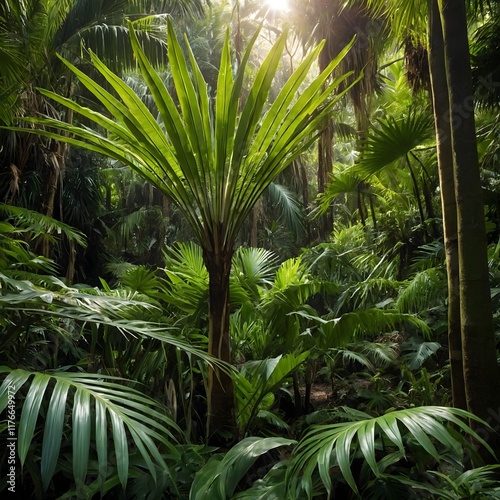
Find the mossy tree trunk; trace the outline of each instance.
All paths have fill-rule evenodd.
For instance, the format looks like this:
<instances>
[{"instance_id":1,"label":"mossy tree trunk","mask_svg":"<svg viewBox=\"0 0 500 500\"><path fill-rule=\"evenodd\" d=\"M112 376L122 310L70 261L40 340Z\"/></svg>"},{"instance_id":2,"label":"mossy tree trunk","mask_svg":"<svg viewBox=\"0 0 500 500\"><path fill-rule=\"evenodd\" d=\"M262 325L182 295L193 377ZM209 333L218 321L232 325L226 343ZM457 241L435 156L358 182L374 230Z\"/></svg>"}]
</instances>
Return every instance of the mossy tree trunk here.
<instances>
[{"instance_id":1,"label":"mossy tree trunk","mask_svg":"<svg viewBox=\"0 0 500 500\"><path fill-rule=\"evenodd\" d=\"M487 419L492 411L498 412L500 395L492 314L487 257L487 247L484 214L475 129L473 94L468 45L465 2L461 0L443 0L440 4L440 11L443 28L447 80L448 84L456 194L460 287L460 303L463 363L467 409L481 418ZM495 445L498 451L499 447L497 438Z\"/></svg>"},{"instance_id":2,"label":"mossy tree trunk","mask_svg":"<svg viewBox=\"0 0 500 500\"><path fill-rule=\"evenodd\" d=\"M438 5L438 0L429 0L429 60L433 106L435 121L437 153L443 220L444 242L445 246L448 290L448 343L451 374L453 407L466 409L465 386L462 359L462 349L460 315L459 264L458 255L457 216L450 120L448 85L445 70L444 45L442 28Z\"/></svg>"}]
</instances>

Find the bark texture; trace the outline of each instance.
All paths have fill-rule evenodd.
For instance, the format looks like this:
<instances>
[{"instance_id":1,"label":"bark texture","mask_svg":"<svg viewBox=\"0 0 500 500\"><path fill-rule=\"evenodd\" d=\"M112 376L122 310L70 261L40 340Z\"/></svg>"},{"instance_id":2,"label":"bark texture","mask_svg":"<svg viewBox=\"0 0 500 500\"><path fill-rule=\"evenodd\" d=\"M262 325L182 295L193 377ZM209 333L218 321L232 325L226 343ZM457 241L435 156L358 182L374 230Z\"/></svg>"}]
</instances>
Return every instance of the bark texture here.
<instances>
[{"instance_id":1,"label":"bark texture","mask_svg":"<svg viewBox=\"0 0 500 500\"><path fill-rule=\"evenodd\" d=\"M229 364L231 363L231 352L229 327L230 307L229 282L232 252L225 250L209 254L205 252L205 263L209 273L209 354L218 359ZM230 374L216 367L209 367L207 403L208 407L207 430L207 441L214 445L230 445L238 439L238 431L236 423L234 393L233 382Z\"/></svg>"},{"instance_id":2,"label":"bark texture","mask_svg":"<svg viewBox=\"0 0 500 500\"><path fill-rule=\"evenodd\" d=\"M473 93L470 66L465 7L464 0L442 0L440 11L443 29L451 118L451 125L456 195L460 285L460 301L463 363L467 404L468 410L480 417L487 419L491 412L498 412L500 396L488 271L486 234L475 130ZM500 448L496 439L495 448Z\"/></svg>"},{"instance_id":3,"label":"bark texture","mask_svg":"<svg viewBox=\"0 0 500 500\"><path fill-rule=\"evenodd\" d=\"M448 343L451 374L453 406L463 409L467 408L463 370L460 312L459 270L457 224L457 216L450 120L449 97L445 69L444 46L442 29L437 0L429 0L429 59L432 99L435 123L438 166L440 186L443 222L444 242L445 247L448 289Z\"/></svg>"}]
</instances>

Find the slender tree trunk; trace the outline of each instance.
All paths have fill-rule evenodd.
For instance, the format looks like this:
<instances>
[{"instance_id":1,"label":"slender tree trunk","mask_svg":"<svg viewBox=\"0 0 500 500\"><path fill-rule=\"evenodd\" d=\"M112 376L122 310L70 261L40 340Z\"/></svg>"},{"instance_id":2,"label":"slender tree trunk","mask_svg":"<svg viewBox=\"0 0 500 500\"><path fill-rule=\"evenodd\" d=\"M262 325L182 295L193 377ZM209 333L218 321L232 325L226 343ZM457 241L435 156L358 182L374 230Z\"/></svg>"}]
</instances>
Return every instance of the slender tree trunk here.
<instances>
[{"instance_id":1,"label":"slender tree trunk","mask_svg":"<svg viewBox=\"0 0 500 500\"><path fill-rule=\"evenodd\" d=\"M230 309L229 282L232 252L226 251L215 251L212 255L205 251L204 258L209 275L209 354L218 359L229 364L231 363L231 354L229 325ZM208 390L207 441L215 445L231 444L238 438L238 432L236 422L233 381L231 375L217 367L209 367L208 382ZM224 440L219 431L224 431L230 433L230 440Z\"/></svg>"},{"instance_id":2,"label":"slender tree trunk","mask_svg":"<svg viewBox=\"0 0 500 500\"><path fill-rule=\"evenodd\" d=\"M491 411L498 412L500 395L488 271L486 234L475 130L473 94L469 56L465 4L464 0L443 0L440 6L445 51L446 69L450 101L453 154L455 170L455 186L457 205L457 219L459 258L461 321L463 361L466 396L468 410L480 417L487 419ZM494 436L490 436L495 448L500 449L498 441Z\"/></svg>"},{"instance_id":3,"label":"slender tree trunk","mask_svg":"<svg viewBox=\"0 0 500 500\"><path fill-rule=\"evenodd\" d=\"M371 211L372 220L374 229L377 229L377 222L376 215L373 198L373 195L370 194L369 197L370 213Z\"/></svg>"},{"instance_id":4,"label":"slender tree trunk","mask_svg":"<svg viewBox=\"0 0 500 500\"><path fill-rule=\"evenodd\" d=\"M328 124L321 134L318 143L318 168L317 175L318 193L322 193L325 189L328 179L328 174L332 171L333 161L333 123L330 119ZM333 229L333 214L330 208L322 217L318 218L318 225L319 233L316 237L324 238L328 236Z\"/></svg>"},{"instance_id":5,"label":"slender tree trunk","mask_svg":"<svg viewBox=\"0 0 500 500\"><path fill-rule=\"evenodd\" d=\"M405 157L407 165L409 169L410 175L413 183L415 199L416 199L422 225L424 227L425 220L426 220L421 200L420 193L417 180L410 162L408 154L406 154Z\"/></svg>"},{"instance_id":6,"label":"slender tree trunk","mask_svg":"<svg viewBox=\"0 0 500 500\"><path fill-rule=\"evenodd\" d=\"M44 215L52 218L54 214L56 196L61 177L65 169L65 164L66 144L58 141L55 145L55 151L50 153L50 172L47 183L46 195L44 203ZM41 253L44 257L49 257L50 253L50 241L46 238L42 238Z\"/></svg>"},{"instance_id":7,"label":"slender tree trunk","mask_svg":"<svg viewBox=\"0 0 500 500\"><path fill-rule=\"evenodd\" d=\"M435 120L438 166L442 207L444 240L445 247L448 289L448 342L451 376L453 406L458 408L467 409L463 368L460 312L459 268L457 226L457 212L455 190L449 107L449 99L445 67L443 35L437 0L429 0L429 60L433 107Z\"/></svg>"},{"instance_id":8,"label":"slender tree trunk","mask_svg":"<svg viewBox=\"0 0 500 500\"><path fill-rule=\"evenodd\" d=\"M365 227L366 223L364 211L364 207L362 198L361 189L361 184L358 184L357 189L357 201L358 211L360 216L361 222L363 227Z\"/></svg>"},{"instance_id":9,"label":"slender tree trunk","mask_svg":"<svg viewBox=\"0 0 500 500\"><path fill-rule=\"evenodd\" d=\"M263 214L263 205L262 198L259 198L252 209L251 214L251 219L252 225L250 237L250 246L255 248L258 247L258 236L259 222Z\"/></svg>"}]
</instances>

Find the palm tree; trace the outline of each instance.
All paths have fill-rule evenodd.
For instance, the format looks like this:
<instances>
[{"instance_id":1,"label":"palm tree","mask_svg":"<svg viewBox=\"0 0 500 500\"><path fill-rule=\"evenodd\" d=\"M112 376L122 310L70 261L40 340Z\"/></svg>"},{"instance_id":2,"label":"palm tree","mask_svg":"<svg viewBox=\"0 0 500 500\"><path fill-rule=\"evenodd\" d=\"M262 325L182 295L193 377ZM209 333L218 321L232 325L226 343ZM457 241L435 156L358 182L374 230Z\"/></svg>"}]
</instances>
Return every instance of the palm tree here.
<instances>
[{"instance_id":1,"label":"palm tree","mask_svg":"<svg viewBox=\"0 0 500 500\"><path fill-rule=\"evenodd\" d=\"M133 29L131 33L132 46L142 74L149 87L161 117L160 125L131 89L93 54L91 62L120 98L115 97L67 61L63 61L113 118L97 113L53 92L42 91L43 95L51 98L99 126L101 131L93 131L51 118L29 120L36 124L59 129L60 133L37 129L37 134L100 152L129 166L175 202L188 221L202 246L204 260L209 276L209 353L224 362L231 362L229 327L229 277L236 238L243 222L257 200L273 179L313 142L322 121L342 95L332 97L333 92L349 75L339 77L325 87L325 82L349 48L345 48L331 64L305 88L301 87L322 46L320 45L307 56L288 80L273 102L269 102L268 95L286 40L286 33L280 37L258 70L249 92L243 100L242 88L252 46L258 36L256 32L234 77L231 63L229 37L225 41L220 64L215 101L212 108L206 83L188 45L191 74L172 25L168 22L168 53L178 107L148 60ZM228 373L217 369L209 371L208 406L208 436L225 427L230 431L233 440L236 436L232 380Z\"/></svg>"},{"instance_id":2,"label":"palm tree","mask_svg":"<svg viewBox=\"0 0 500 500\"><path fill-rule=\"evenodd\" d=\"M368 133L368 99L377 87L377 72L378 56L383 46L383 36L385 29L385 20L372 10L366 0L354 0L350 2L313 0L306 2L297 2L293 23L305 45L325 39L325 45L318 58L319 69L324 69L330 62L352 39L357 38L353 48L337 70L341 73L352 71L357 75L364 74L350 90L348 96L353 105L356 121L358 138L362 143ZM333 145L335 126L330 116L318 143L318 159L317 182L318 193L324 192L334 162ZM333 225L333 214L329 211L320 223L320 232L324 236L330 233Z\"/></svg>"},{"instance_id":3,"label":"palm tree","mask_svg":"<svg viewBox=\"0 0 500 500\"><path fill-rule=\"evenodd\" d=\"M453 406L460 408L467 408L463 370L460 310L459 267L457 225L457 212L454 182L454 172L449 109L449 95L446 75L443 70L445 66L443 33L437 0L430 0L429 5L429 21L428 52L435 126L436 144L439 169L440 185L443 220L443 234L446 252L446 262L448 282L448 337Z\"/></svg>"}]
</instances>

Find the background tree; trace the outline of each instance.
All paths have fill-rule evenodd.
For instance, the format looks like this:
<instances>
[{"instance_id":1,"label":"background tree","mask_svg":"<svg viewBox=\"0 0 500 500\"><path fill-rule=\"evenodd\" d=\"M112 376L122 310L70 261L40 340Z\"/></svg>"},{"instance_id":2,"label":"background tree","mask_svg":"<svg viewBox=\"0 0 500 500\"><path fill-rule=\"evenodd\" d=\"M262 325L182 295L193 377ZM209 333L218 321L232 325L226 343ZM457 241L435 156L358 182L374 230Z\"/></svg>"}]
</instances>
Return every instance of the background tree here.
<instances>
[{"instance_id":1,"label":"background tree","mask_svg":"<svg viewBox=\"0 0 500 500\"><path fill-rule=\"evenodd\" d=\"M33 115L40 113L72 123L72 111L55 107L35 91L36 87L48 88L67 97L79 94L78 88L72 75L56 56L58 52L78 66L86 64L81 56L91 49L98 54L119 73L134 65L126 21L129 17L136 27L138 36L154 63L165 62L164 19L166 11L177 16L200 15L203 4L198 0L191 2L182 1L103 0L42 1L38 0L14 1L6 0L0 7L0 28L2 43L0 49L0 121L7 125L17 116ZM57 216L61 221L65 219L62 195L63 180L69 159L66 145L62 142L3 130L1 138L3 147L0 153L0 172L4 180L0 193L0 197L7 203L25 204L28 208L36 209L48 216ZM43 255L49 256L51 246L44 240L41 249ZM73 249L68 252L70 262Z\"/></svg>"}]
</instances>

